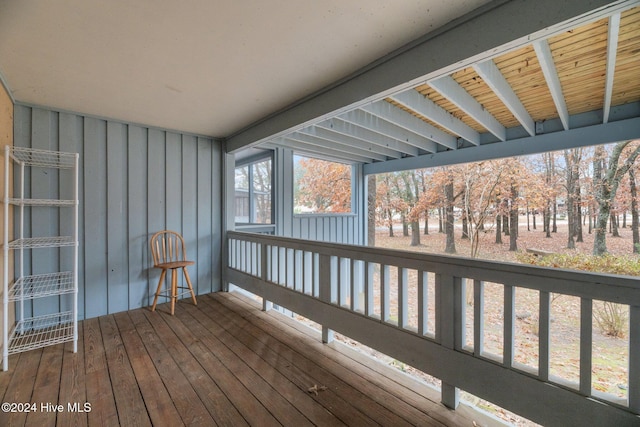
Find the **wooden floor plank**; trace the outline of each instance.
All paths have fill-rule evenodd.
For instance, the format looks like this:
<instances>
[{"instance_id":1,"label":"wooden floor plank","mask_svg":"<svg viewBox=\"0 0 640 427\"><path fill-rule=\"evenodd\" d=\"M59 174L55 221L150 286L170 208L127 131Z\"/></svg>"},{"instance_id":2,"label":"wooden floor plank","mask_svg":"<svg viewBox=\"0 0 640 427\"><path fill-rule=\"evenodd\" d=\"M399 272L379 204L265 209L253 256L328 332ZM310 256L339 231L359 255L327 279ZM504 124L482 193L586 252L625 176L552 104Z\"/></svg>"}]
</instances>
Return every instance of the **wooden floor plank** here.
<instances>
[{"instance_id":1,"label":"wooden floor plank","mask_svg":"<svg viewBox=\"0 0 640 427\"><path fill-rule=\"evenodd\" d=\"M276 375L270 372L275 370L292 386L294 391L285 394L286 398L297 407L304 409L303 413L318 425L332 425L336 424L359 425L374 425L378 424L375 420L360 411L354 410L353 406L342 396L336 393L332 384L326 381L330 374L324 370L312 369L306 369L305 362L287 357L284 353L277 354L260 341L248 336L244 329L248 326L232 325L222 313L205 310L201 310L201 317L207 313L207 319L201 321L206 328L217 332L222 341L233 347L241 345L250 352L238 352L237 355L246 355L244 359L256 372L263 371L272 378ZM317 395L308 391L314 384L320 386L328 386L327 390L321 390ZM215 318L219 318L222 323L216 323ZM313 414L314 418L309 417Z\"/></svg>"},{"instance_id":2,"label":"wooden floor plank","mask_svg":"<svg viewBox=\"0 0 640 427\"><path fill-rule=\"evenodd\" d=\"M215 351L211 351L208 345L211 337L202 333L202 329L193 324L192 317L185 318L181 313L181 304L178 304L176 319L181 320L168 323L172 330L179 336L192 342L189 350L218 385L233 405L250 425L277 426L281 425L275 417L269 412L243 383L239 381L233 372L228 369L218 357Z\"/></svg>"},{"instance_id":3,"label":"wooden floor plank","mask_svg":"<svg viewBox=\"0 0 640 427\"><path fill-rule=\"evenodd\" d=\"M142 427L151 426L151 422L139 389L136 378L127 355L123 342L113 316L102 316L99 320L111 382L120 425Z\"/></svg>"},{"instance_id":4,"label":"wooden floor plank","mask_svg":"<svg viewBox=\"0 0 640 427\"><path fill-rule=\"evenodd\" d=\"M253 332L253 338L265 342L269 348L273 348L279 358L287 360L293 365L308 372L316 372L318 382L339 394L340 399L346 401L351 405L350 412L353 413L354 407L383 425L409 425L417 420L424 425L439 425L431 419L417 412L406 404L404 410L410 412L411 422L385 407L386 400L393 398L370 386L359 376L354 375L346 370L339 375L331 373L337 366L326 360L322 353L325 350L320 342L309 339L305 342L305 346L295 346L295 339L288 343L274 337L282 336L282 333L276 333L276 327L272 330L258 330L254 325L250 324L245 327L248 332ZM211 304L212 310L218 314L224 313L227 308L217 299L208 298L202 303ZM310 350L304 352L297 352L291 348L303 347ZM232 311L229 316L234 316ZM323 370L322 365L327 365Z\"/></svg>"},{"instance_id":5,"label":"wooden floor plank","mask_svg":"<svg viewBox=\"0 0 640 427\"><path fill-rule=\"evenodd\" d=\"M212 426L216 423L199 398L191 385L181 372L180 368L172 356L174 349L168 342L165 337L162 339L158 337L145 316L141 310L133 310L129 314L148 352L151 356L154 364L185 425L192 426Z\"/></svg>"},{"instance_id":6,"label":"wooden floor plank","mask_svg":"<svg viewBox=\"0 0 640 427\"><path fill-rule=\"evenodd\" d=\"M289 404L270 384L257 374L220 341L217 336L213 334L204 326L196 321L189 322L189 316L185 309L193 309L193 306L189 307L185 304L181 304L181 306L176 308L180 310L181 319L186 323L189 323L191 329L199 336L204 337L202 341L219 359L234 375L244 386L248 388L263 406L283 425L300 426L313 425L310 421L294 407Z\"/></svg>"},{"instance_id":7,"label":"wooden floor plank","mask_svg":"<svg viewBox=\"0 0 640 427\"><path fill-rule=\"evenodd\" d=\"M213 379L189 349L197 339L187 336L176 335L170 328L166 321L177 321L161 313L145 311L143 313L158 335L163 337L164 341L171 350L174 359L185 377L192 386L194 390L217 424L221 425L238 426L249 425L221 390Z\"/></svg>"},{"instance_id":8,"label":"wooden floor plank","mask_svg":"<svg viewBox=\"0 0 640 427\"><path fill-rule=\"evenodd\" d=\"M204 315L204 310L198 310L183 306L188 312L223 343L240 359L258 375L271 385L289 404L296 408L315 425L327 425L338 426L344 424L337 417L316 401L308 391L309 384L313 384L311 379L298 370L299 376L304 376L306 380L301 384L307 384L302 386L293 381L293 375L285 371L288 375L274 369L273 365L269 365L263 358L265 354L270 353L266 347L256 348L251 348L239 341L239 335L242 331L234 331L233 336L212 319ZM373 425L373 420L367 419Z\"/></svg>"},{"instance_id":9,"label":"wooden floor plank","mask_svg":"<svg viewBox=\"0 0 640 427\"><path fill-rule=\"evenodd\" d=\"M64 344L59 344L54 346L44 347L34 386L34 391L31 397L31 402L35 403L39 406L38 411L32 412L27 415L25 426L32 427L42 427L55 426L57 417L61 411L67 411L66 404L61 407L58 402L59 392L59 386L63 356Z\"/></svg>"},{"instance_id":10,"label":"wooden floor plank","mask_svg":"<svg viewBox=\"0 0 640 427\"><path fill-rule=\"evenodd\" d=\"M355 364L348 363L350 370L359 375L367 378L375 385L384 389L441 423L446 424L459 422L460 415L441 404L433 404L440 400L440 393L428 385L421 382L382 363L371 363L373 358L334 340L334 343L319 346L329 350L324 353L326 357L333 360L341 365L345 364L345 357L358 363ZM274 312L263 314L268 317L273 313L278 317L278 321L308 337L314 340L316 346L320 336L319 332L300 322ZM231 301L231 306L235 309L241 307L248 307L251 312L256 313L255 306L249 299L240 297L236 294L226 293L218 296L215 300L222 303L226 300ZM371 375L371 371L375 372L378 375Z\"/></svg>"},{"instance_id":11,"label":"wooden floor plank","mask_svg":"<svg viewBox=\"0 0 640 427\"><path fill-rule=\"evenodd\" d=\"M78 351L73 354L73 342L69 342L65 344L63 356L62 371L60 386L59 402L64 405L71 404L76 404L78 408L82 408L82 412L72 412L67 410L57 416L57 427L85 427L88 423L88 412L85 411L85 403L88 403L86 395L85 380L85 374L82 327L79 325L78 344L77 342Z\"/></svg>"},{"instance_id":12,"label":"wooden floor plank","mask_svg":"<svg viewBox=\"0 0 640 427\"><path fill-rule=\"evenodd\" d=\"M13 367L13 371L2 373L7 375L11 372L13 372L11 379L8 383L3 402L12 404L27 403L34 404L31 399L38 369L42 355L43 349L38 349L23 353L18 361ZM24 425L28 413L19 411L15 412L6 412L2 411L0 414L0 426L20 426Z\"/></svg>"},{"instance_id":13,"label":"wooden floor plank","mask_svg":"<svg viewBox=\"0 0 640 427\"><path fill-rule=\"evenodd\" d=\"M98 319L94 318L83 321L85 361L85 377L87 401L91 403L93 409L88 414L88 426L93 426L118 425L118 416L106 359L105 351Z\"/></svg>"},{"instance_id":14,"label":"wooden floor plank","mask_svg":"<svg viewBox=\"0 0 640 427\"><path fill-rule=\"evenodd\" d=\"M171 398L150 357L127 312L123 312L114 315L124 345L133 370L149 416L154 426L166 425L179 426L184 424Z\"/></svg>"},{"instance_id":15,"label":"wooden floor plank","mask_svg":"<svg viewBox=\"0 0 640 427\"><path fill-rule=\"evenodd\" d=\"M0 393L4 402L36 404L39 411L43 402L66 406L61 413L0 413L0 426L48 425L69 426L220 425L235 426L382 425L473 426L472 418L425 398L424 387L363 356L339 346L321 344L318 333L313 333L293 321L272 312L262 312L259 306L245 297L226 293L199 296L198 307L187 301L177 303L175 316L145 308L79 322L78 352L74 355L72 342L11 356L9 372L0 372ZM68 404L84 405L85 401L91 405L91 412L72 413L68 411ZM328 386L327 390L311 395L307 389L314 384Z\"/></svg>"}]
</instances>

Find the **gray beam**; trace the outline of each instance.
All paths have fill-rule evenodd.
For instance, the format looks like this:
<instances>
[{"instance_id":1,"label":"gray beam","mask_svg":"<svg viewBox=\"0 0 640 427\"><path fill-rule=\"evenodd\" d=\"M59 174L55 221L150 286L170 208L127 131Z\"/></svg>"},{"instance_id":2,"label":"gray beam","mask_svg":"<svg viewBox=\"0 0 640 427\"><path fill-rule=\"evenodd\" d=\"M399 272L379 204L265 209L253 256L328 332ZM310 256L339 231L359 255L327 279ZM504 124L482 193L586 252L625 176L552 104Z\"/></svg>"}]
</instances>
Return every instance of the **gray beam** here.
<instances>
[{"instance_id":1,"label":"gray beam","mask_svg":"<svg viewBox=\"0 0 640 427\"><path fill-rule=\"evenodd\" d=\"M416 146L421 141L428 141L427 139L405 129L400 127L395 124L376 115L367 112L361 109L357 109L340 115L337 118L344 121L385 136L392 138L392 143L389 144L388 147L402 152L408 155L415 156L419 155L419 150ZM406 141L413 141L412 145Z\"/></svg>"},{"instance_id":2,"label":"gray beam","mask_svg":"<svg viewBox=\"0 0 640 427\"><path fill-rule=\"evenodd\" d=\"M480 143L479 133L451 114L415 90L411 89L391 96L394 101L436 123L451 132L476 145Z\"/></svg>"},{"instance_id":3,"label":"gray beam","mask_svg":"<svg viewBox=\"0 0 640 427\"><path fill-rule=\"evenodd\" d=\"M482 126L502 141L506 140L506 128L478 102L450 76L445 76L440 78L428 81L428 84Z\"/></svg>"},{"instance_id":4,"label":"gray beam","mask_svg":"<svg viewBox=\"0 0 640 427\"><path fill-rule=\"evenodd\" d=\"M330 159L334 161L344 161L360 163L370 163L374 161L372 158L350 152L343 151L335 147L321 147L303 140L299 139L300 135L298 134L296 138L287 137L275 139L273 142L274 145L289 148L295 151L300 151L313 156L313 155L322 156L323 159Z\"/></svg>"},{"instance_id":5,"label":"gray beam","mask_svg":"<svg viewBox=\"0 0 640 427\"><path fill-rule=\"evenodd\" d=\"M340 138L339 134L332 133L321 129L307 128L306 133L300 132L295 132L284 137L293 140L303 142L307 144L315 146L317 151L320 151L329 148L335 151L381 161L388 160L387 156L373 152L365 148L362 148L351 145L347 138Z\"/></svg>"},{"instance_id":6,"label":"gray beam","mask_svg":"<svg viewBox=\"0 0 640 427\"><path fill-rule=\"evenodd\" d=\"M539 40L532 43L549 89L556 107L557 111L562 122L565 130L569 130L569 115L561 85L549 46L547 40Z\"/></svg>"},{"instance_id":7,"label":"gray beam","mask_svg":"<svg viewBox=\"0 0 640 427\"><path fill-rule=\"evenodd\" d=\"M535 125L534 121L512 88L502 74L492 59L478 64L474 64L473 68L477 73L493 91L522 125L531 136L535 136Z\"/></svg>"},{"instance_id":8,"label":"gray beam","mask_svg":"<svg viewBox=\"0 0 640 427\"><path fill-rule=\"evenodd\" d=\"M517 139L506 142L500 142L439 153L432 155L425 155L413 158L398 159L366 165L363 170L365 174L373 174L433 167L487 160L520 156L593 145L611 143L626 140L640 138L640 116L629 119L579 128Z\"/></svg>"},{"instance_id":9,"label":"gray beam","mask_svg":"<svg viewBox=\"0 0 640 427\"><path fill-rule=\"evenodd\" d=\"M608 28L608 38L607 53L605 87L605 94L603 114L603 122L607 123L609 119L613 88L613 82L615 69L620 23L620 13L612 15L609 19Z\"/></svg>"},{"instance_id":10,"label":"gray beam","mask_svg":"<svg viewBox=\"0 0 640 427\"><path fill-rule=\"evenodd\" d=\"M403 152L390 148L390 144L395 142L390 138L370 130L336 118L318 123L317 126L306 128L300 132L307 132L308 128L311 135L313 131L323 134L323 133L334 134L334 138L344 138L352 144L376 153L382 154L389 157L396 158L403 157L403 154L417 155L417 149L415 154L413 153Z\"/></svg>"},{"instance_id":11,"label":"gray beam","mask_svg":"<svg viewBox=\"0 0 640 427\"><path fill-rule=\"evenodd\" d=\"M281 135L291 130L347 111L404 89L408 89L424 81L445 75L476 62L490 59L517 48L529 45L532 40L541 39L629 8L637 3L633 0L613 2L606 0L539 0L535 1L517 0L512 1L496 0L426 35L350 75L280 111L266 117L227 138L227 147L230 152L263 142L272 137Z\"/></svg>"},{"instance_id":12,"label":"gray beam","mask_svg":"<svg viewBox=\"0 0 640 427\"><path fill-rule=\"evenodd\" d=\"M390 123L398 128L402 128L411 133L411 137L406 138L405 142L416 147L432 153L437 151L438 147L434 141L436 139L442 141L448 145L455 144L455 138L443 132L431 125L384 100L361 107L362 110L378 117Z\"/></svg>"}]
</instances>

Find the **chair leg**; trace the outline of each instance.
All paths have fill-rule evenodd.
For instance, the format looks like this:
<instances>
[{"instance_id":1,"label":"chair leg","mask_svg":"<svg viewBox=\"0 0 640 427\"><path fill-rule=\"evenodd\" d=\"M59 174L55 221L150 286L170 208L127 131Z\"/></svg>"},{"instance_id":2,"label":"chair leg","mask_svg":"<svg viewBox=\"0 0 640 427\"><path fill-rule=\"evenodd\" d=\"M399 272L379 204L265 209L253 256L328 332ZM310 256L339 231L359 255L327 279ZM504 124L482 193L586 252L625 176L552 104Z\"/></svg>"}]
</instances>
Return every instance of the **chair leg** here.
<instances>
[{"instance_id":1,"label":"chair leg","mask_svg":"<svg viewBox=\"0 0 640 427\"><path fill-rule=\"evenodd\" d=\"M187 267L182 267L186 281L189 288L194 305L197 305L196 297L194 292L190 278L190 277L186 268Z\"/></svg>"},{"instance_id":2,"label":"chair leg","mask_svg":"<svg viewBox=\"0 0 640 427\"><path fill-rule=\"evenodd\" d=\"M166 274L166 270L162 269L161 275L158 283L157 290L155 294L155 297L152 306L151 311L155 311L156 306L159 294L160 293L164 278L165 278Z\"/></svg>"},{"instance_id":3,"label":"chair leg","mask_svg":"<svg viewBox=\"0 0 640 427\"><path fill-rule=\"evenodd\" d=\"M175 305L177 298L177 272L176 268L171 270L172 274L171 283L172 287L171 294L171 315L174 315Z\"/></svg>"}]
</instances>

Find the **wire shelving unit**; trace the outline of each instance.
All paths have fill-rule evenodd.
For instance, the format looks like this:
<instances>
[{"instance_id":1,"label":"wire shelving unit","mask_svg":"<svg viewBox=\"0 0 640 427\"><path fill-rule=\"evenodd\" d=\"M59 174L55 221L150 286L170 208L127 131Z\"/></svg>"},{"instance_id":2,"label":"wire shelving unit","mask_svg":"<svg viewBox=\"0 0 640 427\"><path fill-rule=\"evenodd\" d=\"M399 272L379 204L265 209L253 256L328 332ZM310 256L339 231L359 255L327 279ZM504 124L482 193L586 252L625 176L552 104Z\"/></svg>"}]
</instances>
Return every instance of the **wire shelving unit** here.
<instances>
[{"instance_id":1,"label":"wire shelving unit","mask_svg":"<svg viewBox=\"0 0 640 427\"><path fill-rule=\"evenodd\" d=\"M8 370L8 355L56 344L73 341L73 351L77 353L78 257L78 154L7 146L5 152L4 215L3 257L4 261L3 302L3 370ZM72 174L72 199L31 199L25 197L25 168L39 168L67 170ZM25 208L71 208L72 215L60 215L61 221L71 221L73 232L72 236L25 236ZM25 275L25 251L43 248L73 248L73 268L69 271L54 271L43 274ZM51 313L25 318L25 301L43 298L67 295L71 298L71 310ZM9 240L11 234L9 221L10 207L14 207L14 219L17 238ZM9 329L9 304L16 304L16 321ZM14 186L15 192L11 196L10 179L12 162L17 171L14 175L17 182ZM15 255L15 278L10 278L9 274L11 258L10 253Z\"/></svg>"}]
</instances>

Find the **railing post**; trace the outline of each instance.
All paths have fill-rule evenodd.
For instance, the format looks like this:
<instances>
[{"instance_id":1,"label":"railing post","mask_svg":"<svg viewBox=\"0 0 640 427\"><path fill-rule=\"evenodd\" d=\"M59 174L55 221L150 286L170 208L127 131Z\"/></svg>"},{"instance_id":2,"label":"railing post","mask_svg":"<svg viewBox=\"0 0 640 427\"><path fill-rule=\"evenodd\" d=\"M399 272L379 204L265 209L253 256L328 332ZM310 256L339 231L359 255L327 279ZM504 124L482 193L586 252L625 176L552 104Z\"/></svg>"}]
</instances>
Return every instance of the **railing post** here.
<instances>
[{"instance_id":1,"label":"railing post","mask_svg":"<svg viewBox=\"0 0 640 427\"><path fill-rule=\"evenodd\" d=\"M332 286L331 279L332 275L331 266L331 258L329 255L321 254L319 256L319 292L321 300L327 303L332 303ZM322 343L329 343L333 341L334 337L334 331L329 329L326 325L322 325Z\"/></svg>"},{"instance_id":2,"label":"railing post","mask_svg":"<svg viewBox=\"0 0 640 427\"><path fill-rule=\"evenodd\" d=\"M436 303L436 314L437 318L436 325L436 341L443 346L453 350L462 346L462 320L457 318L461 315L461 304L464 304L462 292L462 283L461 279L448 275L436 274L435 281ZM441 391L441 398L444 405L452 409L456 409L459 404L459 389L454 385L446 383L442 380Z\"/></svg>"},{"instance_id":3,"label":"railing post","mask_svg":"<svg viewBox=\"0 0 640 427\"><path fill-rule=\"evenodd\" d=\"M629 408L636 414L640 413L640 306L630 306L630 314L629 359L628 383L629 393Z\"/></svg>"},{"instance_id":4,"label":"railing post","mask_svg":"<svg viewBox=\"0 0 640 427\"><path fill-rule=\"evenodd\" d=\"M268 280L269 256L270 247L264 243L259 245L259 254L260 258L259 260L260 264L260 268L259 272L261 279L262 283L266 283ZM273 303L265 298L263 296L263 311L270 311L273 307Z\"/></svg>"}]
</instances>

